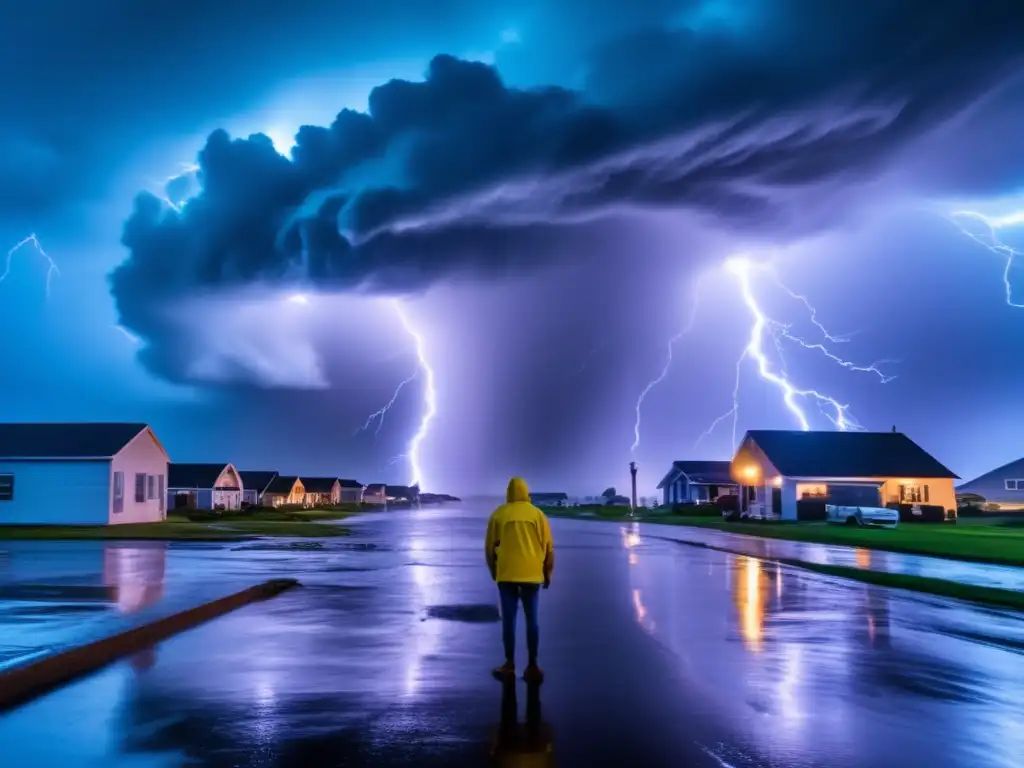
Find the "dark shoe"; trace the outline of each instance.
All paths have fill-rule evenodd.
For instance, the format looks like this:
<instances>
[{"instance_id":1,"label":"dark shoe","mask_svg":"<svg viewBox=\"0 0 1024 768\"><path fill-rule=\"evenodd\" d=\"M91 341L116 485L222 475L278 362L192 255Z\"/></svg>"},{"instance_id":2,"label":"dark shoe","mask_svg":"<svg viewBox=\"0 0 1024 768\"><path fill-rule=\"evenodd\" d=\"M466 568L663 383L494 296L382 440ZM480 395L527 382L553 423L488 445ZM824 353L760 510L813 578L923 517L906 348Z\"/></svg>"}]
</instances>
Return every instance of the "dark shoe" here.
<instances>
[{"instance_id":1,"label":"dark shoe","mask_svg":"<svg viewBox=\"0 0 1024 768\"><path fill-rule=\"evenodd\" d=\"M515 666L512 662L507 662L492 671L492 675L497 679L514 679L516 673Z\"/></svg>"},{"instance_id":2,"label":"dark shoe","mask_svg":"<svg viewBox=\"0 0 1024 768\"><path fill-rule=\"evenodd\" d=\"M531 684L539 684L543 682L544 678L544 672L535 664L530 664L525 670L523 674L523 680Z\"/></svg>"}]
</instances>

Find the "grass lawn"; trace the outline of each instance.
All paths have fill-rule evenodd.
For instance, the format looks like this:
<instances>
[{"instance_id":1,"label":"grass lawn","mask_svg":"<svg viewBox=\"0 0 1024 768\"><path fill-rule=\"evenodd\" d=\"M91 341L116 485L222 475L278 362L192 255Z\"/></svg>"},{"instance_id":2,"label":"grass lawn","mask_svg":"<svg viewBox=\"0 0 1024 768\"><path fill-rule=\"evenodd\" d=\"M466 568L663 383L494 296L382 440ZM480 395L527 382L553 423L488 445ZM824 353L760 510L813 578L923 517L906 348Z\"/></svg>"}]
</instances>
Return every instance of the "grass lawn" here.
<instances>
[{"instance_id":1,"label":"grass lawn","mask_svg":"<svg viewBox=\"0 0 1024 768\"><path fill-rule=\"evenodd\" d=\"M1019 520L971 518L961 518L957 524L907 524L891 530L828 525L824 523L728 523L717 517L694 517L665 514L642 514L632 518L618 509L586 515L569 508L551 508L545 510L549 515L624 522L631 521L664 524L693 526L749 535L806 542L843 545L887 551L943 557L960 560L1019 566L1024 566L1024 527Z\"/></svg>"},{"instance_id":2,"label":"grass lawn","mask_svg":"<svg viewBox=\"0 0 1024 768\"><path fill-rule=\"evenodd\" d=\"M337 520L354 513L348 510L325 509L281 512L274 510L259 510L247 515L235 514L222 515L211 519L193 520L175 513L168 514L167 522L116 525L112 526L0 526L0 540L44 539L49 540L181 540L204 541L238 541L259 536L320 538L346 536L350 533L346 527L316 521Z\"/></svg>"}]
</instances>

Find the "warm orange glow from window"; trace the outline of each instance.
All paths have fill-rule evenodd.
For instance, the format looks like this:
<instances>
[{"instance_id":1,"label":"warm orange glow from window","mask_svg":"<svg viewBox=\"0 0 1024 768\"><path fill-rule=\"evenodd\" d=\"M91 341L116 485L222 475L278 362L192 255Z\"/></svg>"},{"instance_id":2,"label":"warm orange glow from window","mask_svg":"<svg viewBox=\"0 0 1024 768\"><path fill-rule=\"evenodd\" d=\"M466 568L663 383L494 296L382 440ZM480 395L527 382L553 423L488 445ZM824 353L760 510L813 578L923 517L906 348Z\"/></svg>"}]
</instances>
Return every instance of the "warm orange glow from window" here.
<instances>
[{"instance_id":1,"label":"warm orange glow from window","mask_svg":"<svg viewBox=\"0 0 1024 768\"><path fill-rule=\"evenodd\" d=\"M743 473L744 476L749 479L753 479L757 477L758 473L758 469L755 465L751 465L744 468Z\"/></svg>"},{"instance_id":2,"label":"warm orange glow from window","mask_svg":"<svg viewBox=\"0 0 1024 768\"><path fill-rule=\"evenodd\" d=\"M773 485L776 487L781 487L782 485L782 477L780 476L776 476L773 480Z\"/></svg>"}]
</instances>

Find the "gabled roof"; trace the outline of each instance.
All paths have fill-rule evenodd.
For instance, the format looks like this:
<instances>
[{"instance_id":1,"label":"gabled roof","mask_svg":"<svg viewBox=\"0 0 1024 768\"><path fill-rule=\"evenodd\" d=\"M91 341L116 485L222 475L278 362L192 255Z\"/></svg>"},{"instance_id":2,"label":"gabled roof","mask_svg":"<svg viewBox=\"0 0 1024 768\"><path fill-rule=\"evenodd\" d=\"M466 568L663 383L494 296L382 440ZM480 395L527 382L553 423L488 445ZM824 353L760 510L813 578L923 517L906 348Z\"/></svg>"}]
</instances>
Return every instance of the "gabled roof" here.
<instances>
[{"instance_id":1,"label":"gabled roof","mask_svg":"<svg viewBox=\"0 0 1024 768\"><path fill-rule=\"evenodd\" d=\"M336 482L338 482L338 478L332 477L301 477L300 479L307 493L331 493Z\"/></svg>"},{"instance_id":2,"label":"gabled roof","mask_svg":"<svg viewBox=\"0 0 1024 768\"><path fill-rule=\"evenodd\" d=\"M380 483L373 483L366 485L364 490L367 492L374 493L386 492L387 488L386 484Z\"/></svg>"},{"instance_id":3,"label":"gabled roof","mask_svg":"<svg viewBox=\"0 0 1024 768\"><path fill-rule=\"evenodd\" d=\"M363 488L362 484L358 480L339 478L339 483L342 488Z\"/></svg>"},{"instance_id":4,"label":"gabled roof","mask_svg":"<svg viewBox=\"0 0 1024 768\"><path fill-rule=\"evenodd\" d=\"M387 494L399 499L414 499L418 494L418 489L402 485L387 485L386 490Z\"/></svg>"},{"instance_id":5,"label":"gabled roof","mask_svg":"<svg viewBox=\"0 0 1024 768\"><path fill-rule=\"evenodd\" d=\"M1012 479L1024 474L1024 458L1020 458L1000 466L966 482L957 487L957 492L967 492L974 488L981 486L986 486L988 482L995 481L1001 486L1004 479ZM985 490L991 490L989 487Z\"/></svg>"},{"instance_id":6,"label":"gabled roof","mask_svg":"<svg viewBox=\"0 0 1024 768\"><path fill-rule=\"evenodd\" d=\"M672 468L657 486L660 489L666 487L682 474L685 474L690 482L702 484L735 484L730 473L731 462L714 460L678 460L673 462Z\"/></svg>"},{"instance_id":7,"label":"gabled roof","mask_svg":"<svg viewBox=\"0 0 1024 768\"><path fill-rule=\"evenodd\" d=\"M145 423L99 423L82 422L78 423L0 423L0 459L110 459L148 427Z\"/></svg>"},{"instance_id":8,"label":"gabled roof","mask_svg":"<svg viewBox=\"0 0 1024 768\"><path fill-rule=\"evenodd\" d=\"M814 477L833 478L856 477L958 478L955 474L902 433L889 432L798 431L776 430L754 430L746 433L746 437L754 441L781 475L792 477Z\"/></svg>"},{"instance_id":9,"label":"gabled roof","mask_svg":"<svg viewBox=\"0 0 1024 768\"><path fill-rule=\"evenodd\" d=\"M299 478L296 476L285 476L277 475L266 487L264 493L281 494L287 495L291 493L295 483Z\"/></svg>"},{"instance_id":10,"label":"gabled roof","mask_svg":"<svg viewBox=\"0 0 1024 768\"><path fill-rule=\"evenodd\" d=\"M168 471L168 488L175 489L213 489L219 477L231 465L214 463L170 463Z\"/></svg>"},{"instance_id":11,"label":"gabled roof","mask_svg":"<svg viewBox=\"0 0 1024 768\"><path fill-rule=\"evenodd\" d=\"M243 484L246 489L255 490L259 493L263 493L278 474L276 471L249 471L239 471Z\"/></svg>"}]
</instances>

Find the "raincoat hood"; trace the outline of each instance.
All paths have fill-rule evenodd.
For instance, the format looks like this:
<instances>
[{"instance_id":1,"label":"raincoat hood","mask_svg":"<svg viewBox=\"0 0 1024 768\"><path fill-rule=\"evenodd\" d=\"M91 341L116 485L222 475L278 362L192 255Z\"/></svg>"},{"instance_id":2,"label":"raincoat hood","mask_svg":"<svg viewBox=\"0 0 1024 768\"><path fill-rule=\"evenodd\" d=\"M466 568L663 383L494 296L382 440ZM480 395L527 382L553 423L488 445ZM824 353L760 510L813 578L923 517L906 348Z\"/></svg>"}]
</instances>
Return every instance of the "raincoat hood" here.
<instances>
[{"instance_id":1,"label":"raincoat hood","mask_svg":"<svg viewBox=\"0 0 1024 768\"><path fill-rule=\"evenodd\" d=\"M507 503L520 502L530 502L529 490L525 480L519 477L512 477L508 483L506 499Z\"/></svg>"}]
</instances>

